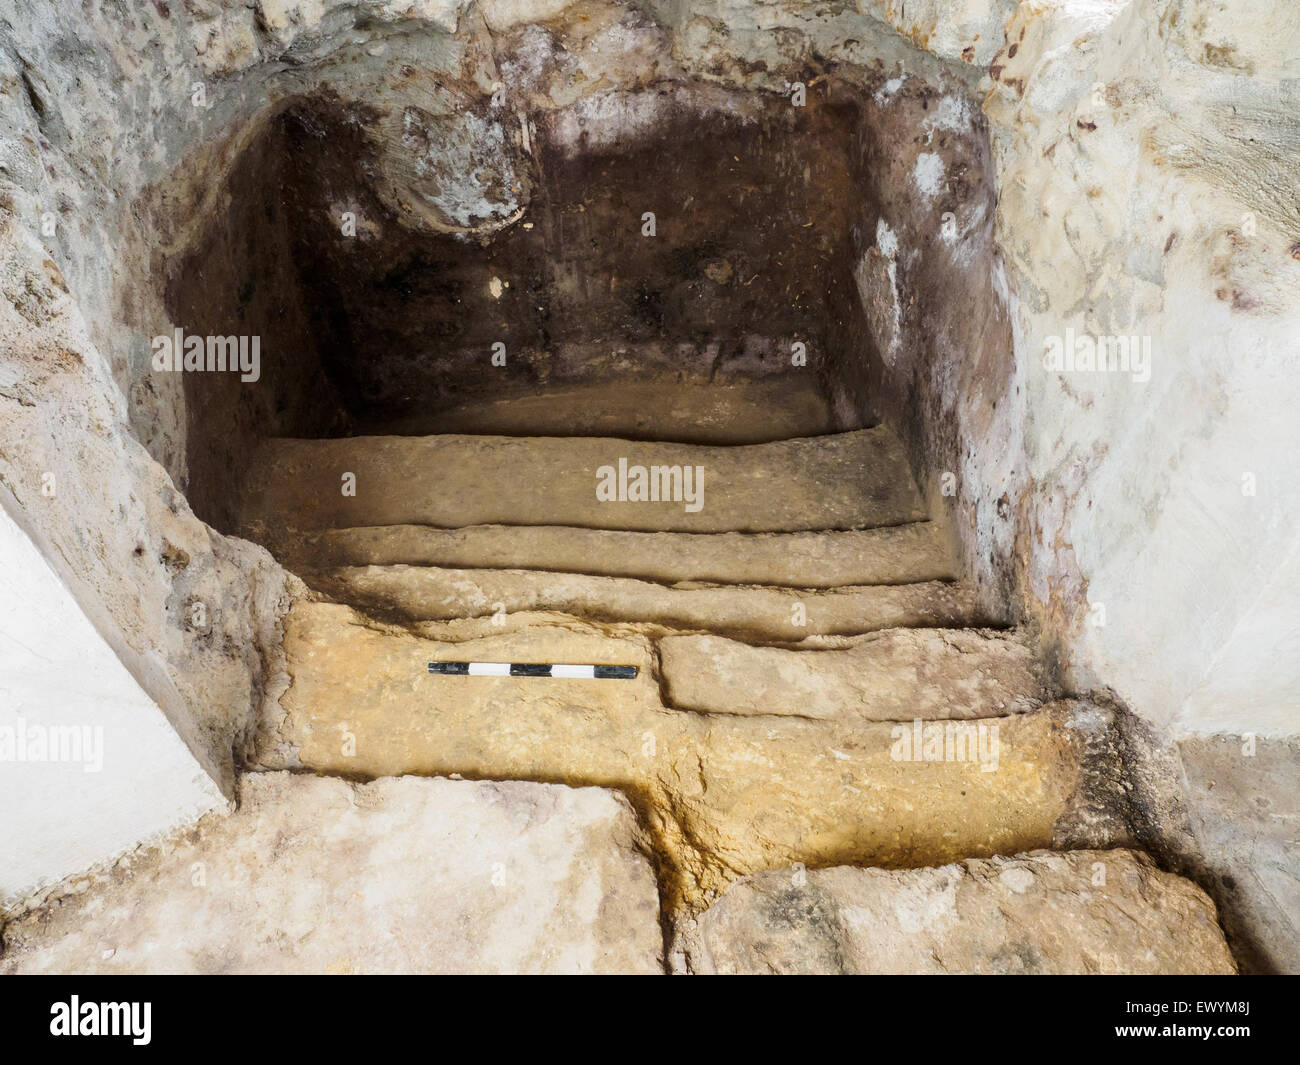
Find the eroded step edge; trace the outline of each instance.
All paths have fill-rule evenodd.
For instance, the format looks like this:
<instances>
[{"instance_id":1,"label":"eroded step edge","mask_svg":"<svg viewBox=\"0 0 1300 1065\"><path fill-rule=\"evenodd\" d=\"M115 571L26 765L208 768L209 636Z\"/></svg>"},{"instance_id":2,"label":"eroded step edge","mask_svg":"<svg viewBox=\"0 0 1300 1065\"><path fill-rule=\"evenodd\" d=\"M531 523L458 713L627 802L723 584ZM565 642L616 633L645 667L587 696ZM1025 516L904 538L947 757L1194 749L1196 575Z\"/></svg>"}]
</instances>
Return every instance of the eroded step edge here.
<instances>
[{"instance_id":1,"label":"eroded step edge","mask_svg":"<svg viewBox=\"0 0 1300 1065\"><path fill-rule=\"evenodd\" d=\"M252 764L264 768L302 768L360 778L407 774L531 780L618 788L632 801L655 841L666 899L695 909L736 876L793 863L911 866L1052 846L1078 815L1080 787L1097 776L1082 765L1097 754L1088 736L1100 726L1070 702L998 719L920 723L694 714L664 707L654 672L654 641L634 632L615 638L582 624L532 628L450 644L367 619L340 605L298 603L286 619L286 654L291 684L260 733ZM436 658L631 663L643 670L636 680L614 682L429 676L425 663Z\"/></svg>"},{"instance_id":2,"label":"eroded step edge","mask_svg":"<svg viewBox=\"0 0 1300 1065\"><path fill-rule=\"evenodd\" d=\"M777 533L670 533L583 529L575 527L486 525L451 530L418 525L375 526L300 533L286 532L267 546L292 570L374 565L419 565L452 568L520 569L640 579L668 583L691 581L815 588L954 580L961 575L945 529L938 522L921 521L866 530Z\"/></svg>"},{"instance_id":3,"label":"eroded step edge","mask_svg":"<svg viewBox=\"0 0 1300 1065\"><path fill-rule=\"evenodd\" d=\"M796 373L763 378L743 378L684 386L674 380L625 378L594 386L589 384L551 385L538 391L535 385L489 399L469 400L449 407L361 424L363 433L393 435L477 434L526 436L585 435L720 445L745 444L836 432L836 420L824 395L808 375Z\"/></svg>"},{"instance_id":4,"label":"eroded step edge","mask_svg":"<svg viewBox=\"0 0 1300 1065\"><path fill-rule=\"evenodd\" d=\"M1047 694L1032 645L1019 632L982 629L890 629L866 636L848 648L833 650L797 650L756 646L713 635L670 635L658 643L667 700L679 708L715 714L760 715L797 715L821 719L906 720L917 718L965 718L994 717L1023 712L1042 704Z\"/></svg>"},{"instance_id":5,"label":"eroded step edge","mask_svg":"<svg viewBox=\"0 0 1300 1065\"><path fill-rule=\"evenodd\" d=\"M859 431L755 445L717 447L599 438L523 438L451 435L434 437L357 437L319 440L274 439L256 450L245 482L240 533L256 540L278 528L317 529L406 524L454 528L487 524L565 526L653 532L783 532L896 525L928 517L897 437L882 427ZM631 483L619 471L623 463L627 469L661 467L671 472L661 483L673 502L600 499L597 484L611 484L617 496ZM687 491L687 468L697 489L696 470L703 469L702 493Z\"/></svg>"},{"instance_id":6,"label":"eroded step edge","mask_svg":"<svg viewBox=\"0 0 1300 1065\"><path fill-rule=\"evenodd\" d=\"M462 570L405 566L370 566L301 574L311 587L376 616L412 621L443 620L534 611L555 612L600 622L646 623L672 629L714 632L758 640L794 642L812 636L859 634L892 627L977 625L991 622L972 586L962 583L930 582L922 584L855 587L827 590L740 586L672 587L632 579L516 570Z\"/></svg>"}]
</instances>

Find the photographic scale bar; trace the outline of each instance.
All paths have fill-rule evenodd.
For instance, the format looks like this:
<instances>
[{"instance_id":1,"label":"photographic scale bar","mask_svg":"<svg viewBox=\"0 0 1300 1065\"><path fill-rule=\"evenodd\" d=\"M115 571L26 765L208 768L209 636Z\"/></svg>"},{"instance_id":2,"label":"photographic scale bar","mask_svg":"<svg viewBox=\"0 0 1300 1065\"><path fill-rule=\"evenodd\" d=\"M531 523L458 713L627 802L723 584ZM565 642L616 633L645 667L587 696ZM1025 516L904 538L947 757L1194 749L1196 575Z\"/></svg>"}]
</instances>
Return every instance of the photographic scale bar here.
<instances>
[{"instance_id":1,"label":"photographic scale bar","mask_svg":"<svg viewBox=\"0 0 1300 1065\"><path fill-rule=\"evenodd\" d=\"M622 665L566 664L541 664L461 661L457 662L428 662L429 674L464 676L531 677L577 679L636 679L639 667Z\"/></svg>"}]
</instances>

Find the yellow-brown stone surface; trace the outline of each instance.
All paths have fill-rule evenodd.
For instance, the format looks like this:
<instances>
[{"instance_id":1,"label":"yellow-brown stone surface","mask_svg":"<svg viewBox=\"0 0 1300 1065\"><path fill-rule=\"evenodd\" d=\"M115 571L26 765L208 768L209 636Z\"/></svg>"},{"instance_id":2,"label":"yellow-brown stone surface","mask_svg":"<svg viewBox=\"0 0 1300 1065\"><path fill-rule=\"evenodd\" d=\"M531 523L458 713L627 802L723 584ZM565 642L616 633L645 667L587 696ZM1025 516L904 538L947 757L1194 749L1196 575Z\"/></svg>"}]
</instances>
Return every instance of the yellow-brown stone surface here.
<instances>
[{"instance_id":1,"label":"yellow-brown stone surface","mask_svg":"<svg viewBox=\"0 0 1300 1065\"><path fill-rule=\"evenodd\" d=\"M1078 784L1082 744L1060 706L983 722L949 722L939 727L986 728L983 764L969 751L964 761L900 760L899 738L912 724L688 713L663 704L653 637L630 627L599 627L556 616L517 617L498 629L489 621L400 627L381 625L341 605L299 602L286 620L286 652L291 684L280 700L283 719L267 722L256 757L266 767L296 766L362 778L408 773L544 781L618 788L630 798L654 838L668 903L696 907L736 876L798 862L816 866L850 863L908 867L1048 846ZM435 676L426 671L432 660L632 664L640 671L631 681Z\"/></svg>"}]
</instances>

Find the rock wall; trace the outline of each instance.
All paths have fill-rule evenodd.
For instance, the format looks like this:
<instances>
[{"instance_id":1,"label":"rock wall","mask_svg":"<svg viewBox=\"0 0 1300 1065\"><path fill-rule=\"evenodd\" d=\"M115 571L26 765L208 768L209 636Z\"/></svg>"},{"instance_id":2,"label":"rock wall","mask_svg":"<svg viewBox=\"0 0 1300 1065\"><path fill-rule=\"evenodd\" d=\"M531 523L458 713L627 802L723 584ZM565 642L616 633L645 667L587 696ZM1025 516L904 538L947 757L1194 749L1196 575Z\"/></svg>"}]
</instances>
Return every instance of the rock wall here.
<instances>
[{"instance_id":1,"label":"rock wall","mask_svg":"<svg viewBox=\"0 0 1300 1065\"><path fill-rule=\"evenodd\" d=\"M130 211L136 193L161 160L184 146L182 111L160 107L169 61L183 69L171 38L154 50L140 26L116 22L121 12L60 4L37 10L21 4L0 15L0 342L0 479L9 515L50 564L75 604L61 609L94 625L85 647L109 646L132 678L117 685L130 713L140 746L110 745L102 778L121 790L112 797L67 790L60 765L22 774L23 808L56 811L36 851L15 856L3 891L6 902L188 820L233 793L234 760L270 680L265 651L275 646L277 620L290 598L287 576L260 547L219 536L195 518L184 497L182 415L168 381L146 376L149 341L133 324L129 308L148 302L146 236ZM70 724L126 726L116 703L68 696L41 708L43 716L76 706L94 718ZM0 604L6 623L21 631L34 607L8 594ZM7 688L0 711L8 724L25 710L21 691ZM154 742L158 726L184 743Z\"/></svg>"},{"instance_id":2,"label":"rock wall","mask_svg":"<svg viewBox=\"0 0 1300 1065\"><path fill-rule=\"evenodd\" d=\"M1286 735L1296 732L1296 644L1300 614L1295 570L1300 504L1288 458L1300 437L1292 414L1300 388L1290 371L1300 319L1300 205L1295 202L1299 20L1294 14L1227 20L1225 4L1188 3L1022 4L991 70L996 82L988 101L999 165L998 231L1017 298L1019 408L1027 485L1021 504L1029 539L1024 563L1028 596L1067 648L1068 665L1081 686L1109 684L1155 723L1192 731ZM1081 365L1088 337L1139 337L1144 355L1118 370L1057 369L1044 363L1072 330Z\"/></svg>"},{"instance_id":3,"label":"rock wall","mask_svg":"<svg viewBox=\"0 0 1300 1065\"><path fill-rule=\"evenodd\" d=\"M1300 383L1293 371L1300 348L1300 155L1300 14L1286 5L1242 6L1204 0L1125 3L1022 3L1008 26L1006 43L990 67L993 87L986 104L999 165L998 235L1016 308L1015 404L974 474L982 484L1014 479L1024 599L1058 648L1072 687L1109 686L1180 752L1182 784L1194 835L1183 842L1214 882L1238 951L1257 967L1300 968L1299 893L1287 826L1297 778L1295 736L1300 727L1300 584L1297 580L1300 504L1294 468ZM1115 370L1062 369L1052 360L1073 332L1076 354L1086 358L1089 338L1127 337L1144 354Z\"/></svg>"}]
</instances>

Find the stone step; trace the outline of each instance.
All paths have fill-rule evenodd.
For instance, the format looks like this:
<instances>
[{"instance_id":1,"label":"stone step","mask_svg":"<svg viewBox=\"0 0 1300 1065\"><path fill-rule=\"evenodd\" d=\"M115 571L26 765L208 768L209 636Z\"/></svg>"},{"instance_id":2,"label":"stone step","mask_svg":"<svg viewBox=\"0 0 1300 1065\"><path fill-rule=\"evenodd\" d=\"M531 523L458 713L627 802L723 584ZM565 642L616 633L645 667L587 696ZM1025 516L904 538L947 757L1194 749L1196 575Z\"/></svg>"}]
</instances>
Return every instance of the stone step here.
<instances>
[{"instance_id":1,"label":"stone step","mask_svg":"<svg viewBox=\"0 0 1300 1065\"><path fill-rule=\"evenodd\" d=\"M1045 689L1033 650L1020 633L983 629L892 629L864 636L845 650L795 650L754 646L713 635L671 635L658 643L667 701L678 708L707 713L747 715L791 715L822 719L901 720L942 717L956 719L1006 716L1036 707L1044 701Z\"/></svg>"},{"instance_id":2,"label":"stone step","mask_svg":"<svg viewBox=\"0 0 1300 1065\"><path fill-rule=\"evenodd\" d=\"M852 587L829 590L739 586L679 587L631 579L517 570L455 569L399 565L342 568L324 573L300 572L311 587L375 616L404 621L445 620L534 611L560 613L601 622L645 623L680 630L701 630L763 641L798 642L810 636L857 634L905 626L957 626L988 623L972 587L962 583L930 582L922 584Z\"/></svg>"},{"instance_id":3,"label":"stone step","mask_svg":"<svg viewBox=\"0 0 1300 1065\"><path fill-rule=\"evenodd\" d=\"M664 583L691 582L754 584L808 588L827 588L856 585L904 584L955 579L961 575L946 531L938 521L919 522L862 530L777 533L666 533L584 529L575 527L483 525L450 530L410 524L337 529L288 536L266 545L294 571L342 567L398 564L455 568L519 569L633 578Z\"/></svg>"},{"instance_id":4,"label":"stone step","mask_svg":"<svg viewBox=\"0 0 1300 1065\"><path fill-rule=\"evenodd\" d=\"M236 813L209 816L193 831L127 859L77 893L7 924L0 973L661 973L663 941L654 871L641 853L645 838L626 799L611 791L522 782L479 782L409 777L360 784L302 774L244 774Z\"/></svg>"},{"instance_id":5,"label":"stone step","mask_svg":"<svg viewBox=\"0 0 1300 1065\"><path fill-rule=\"evenodd\" d=\"M1100 727L1068 702L989 721L929 724L864 721L853 713L841 719L692 713L664 705L654 639L625 626L602 627L559 617L488 635L489 621L389 627L337 604L297 602L285 620L286 669L291 681L274 718L265 721L251 757L262 768L299 768L363 778L411 773L544 781L618 788L636 805L662 859L661 883L672 904L699 908L711 894L739 875L798 862L813 866L844 864L918 865L1051 846L1074 816L1097 744L1090 735ZM425 668L430 660L596 663L639 667L634 681L434 676Z\"/></svg>"},{"instance_id":6,"label":"stone step","mask_svg":"<svg viewBox=\"0 0 1300 1065\"><path fill-rule=\"evenodd\" d=\"M386 416L357 425L360 433L401 435L486 434L509 436L597 436L727 445L753 443L826 434L851 426L837 426L830 406L811 374L799 373L695 383L627 378L595 385L575 384L528 388L396 418Z\"/></svg>"},{"instance_id":7,"label":"stone step","mask_svg":"<svg viewBox=\"0 0 1300 1065\"><path fill-rule=\"evenodd\" d=\"M609 438L517 438L492 436L360 437L316 440L278 439L265 442L255 453L245 478L240 525L242 534L259 541L282 526L301 530L407 524L454 528L484 524L557 525L659 532L782 532L898 525L927 517L897 437L880 427L833 435L731 447L629 441ZM598 471L607 471L615 493L629 485L617 470L654 467L678 468L676 501L604 501L597 497ZM355 496L342 493L350 473L355 479ZM702 470L702 493L696 473L685 483L686 470Z\"/></svg>"},{"instance_id":8,"label":"stone step","mask_svg":"<svg viewBox=\"0 0 1300 1065\"><path fill-rule=\"evenodd\" d=\"M1209 897L1192 882L1158 869L1147 855L1124 849L1029 853L920 869L839 868L765 871L734 882L723 897L682 930L679 955L687 971L702 974L1234 974L1237 970Z\"/></svg>"}]
</instances>

